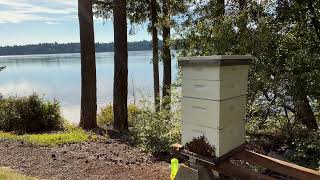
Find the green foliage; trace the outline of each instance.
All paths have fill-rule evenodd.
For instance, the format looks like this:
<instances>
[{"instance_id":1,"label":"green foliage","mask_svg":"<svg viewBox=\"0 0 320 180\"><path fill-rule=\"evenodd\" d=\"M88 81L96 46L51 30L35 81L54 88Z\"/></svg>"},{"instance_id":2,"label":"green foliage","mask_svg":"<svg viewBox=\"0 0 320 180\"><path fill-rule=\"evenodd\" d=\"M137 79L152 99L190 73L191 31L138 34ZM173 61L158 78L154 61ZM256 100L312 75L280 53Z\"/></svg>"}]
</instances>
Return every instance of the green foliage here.
<instances>
[{"instance_id":1,"label":"green foliage","mask_svg":"<svg viewBox=\"0 0 320 180\"><path fill-rule=\"evenodd\" d=\"M319 90L320 86L320 52L316 49L320 49L319 22L318 14L320 7L320 3L313 1L246 1L242 9L238 1L229 1L226 5L227 10L222 18L215 15L216 10L215 1L198 1L194 3L193 7L183 18L176 31L178 36L177 48L179 56L186 56L224 54L228 55L237 54L250 54L254 56L249 73L249 82L247 112L247 130L250 138L264 147L266 151L284 151L288 149L299 152L293 160L297 163L301 163L312 167L317 158L306 151L319 150L314 146L319 142L307 140L318 136L319 131L311 131L318 128L314 116L319 113L318 102L320 98ZM304 134L305 128L309 129L308 135ZM297 159L304 157L305 162ZM292 143L301 145L293 147Z\"/></svg>"},{"instance_id":2,"label":"green foliage","mask_svg":"<svg viewBox=\"0 0 320 180\"><path fill-rule=\"evenodd\" d=\"M146 151L154 154L163 153L167 153L171 151L170 146L175 143L180 142L181 134L181 105L178 97L180 97L180 92L173 92L172 105L171 111L164 109L160 110L160 112L155 112L153 108L153 102L148 101L147 98L142 98L141 102L141 106L139 106L140 112L133 119L133 130L132 134L134 139L134 142L140 147Z\"/></svg>"},{"instance_id":3,"label":"green foliage","mask_svg":"<svg viewBox=\"0 0 320 180\"><path fill-rule=\"evenodd\" d=\"M248 137L248 141L256 145L260 146L267 151L271 150L283 155L287 159L299 165L311 168L316 169L320 167L320 151L319 147L320 141L320 131L309 131L303 126L299 123L292 123L288 122L286 118L274 119L268 119L262 123L260 119L256 118L250 120L246 125L247 133Z\"/></svg>"},{"instance_id":4,"label":"green foliage","mask_svg":"<svg viewBox=\"0 0 320 180\"><path fill-rule=\"evenodd\" d=\"M315 169L319 169L320 167L320 132L319 130L315 132L309 132L305 131L298 134L296 136L292 142L290 146L291 149L295 149L293 155L289 157L291 161L303 166L309 167Z\"/></svg>"},{"instance_id":5,"label":"green foliage","mask_svg":"<svg viewBox=\"0 0 320 180\"><path fill-rule=\"evenodd\" d=\"M144 150L148 152L157 154L158 153L166 152L166 153L170 152L170 148L171 144L175 143L180 142L181 134L181 115L180 94L181 94L180 90L173 90L173 96L171 102L171 111L163 109L159 112L155 112L154 107L154 103L150 101L151 97L146 97L144 94L137 105L130 104L128 107L128 114L129 126L132 127L132 131L130 133L132 140L135 145L140 147ZM113 120L113 109L111 103L103 108L98 116L98 125L103 127L107 127L112 126Z\"/></svg>"},{"instance_id":6,"label":"green foliage","mask_svg":"<svg viewBox=\"0 0 320 180\"><path fill-rule=\"evenodd\" d=\"M13 131L20 134L27 133L37 133L41 132L61 130L63 125L63 120L60 114L60 107L58 101L46 101L39 97L39 96L35 94L28 97L13 97L0 100L0 130L9 132Z\"/></svg>"},{"instance_id":7,"label":"green foliage","mask_svg":"<svg viewBox=\"0 0 320 180\"><path fill-rule=\"evenodd\" d=\"M106 107L101 108L101 112L99 113L97 118L97 122L100 127L105 127L112 126L113 122L113 108L112 104L109 104L105 106Z\"/></svg>"},{"instance_id":8,"label":"green foliage","mask_svg":"<svg viewBox=\"0 0 320 180\"><path fill-rule=\"evenodd\" d=\"M150 33L151 27L151 0L143 1L131 0L127 0L127 14L128 20L130 27L129 34L135 34L138 29L137 26L142 26L146 23L148 23L148 29ZM176 22L173 17L179 15L177 14L182 14L187 11L188 5L194 0L169 0L165 2L168 4L168 13L166 14L163 13L163 1L156 0L157 12L158 17L156 26L157 26L159 30L165 26L169 27L173 27ZM96 17L103 18L105 20L110 19L113 15L113 1L109 0L96 0L94 3L94 13Z\"/></svg>"},{"instance_id":9,"label":"green foliage","mask_svg":"<svg viewBox=\"0 0 320 180\"><path fill-rule=\"evenodd\" d=\"M84 131L80 129L76 129L76 130L69 131L56 133L46 134L35 134L19 135L11 133L4 132L0 132L0 139L6 139L17 140L22 141L41 146L53 146L65 144L70 144L82 142L87 141L91 138L93 137Z\"/></svg>"},{"instance_id":10,"label":"green foliage","mask_svg":"<svg viewBox=\"0 0 320 180\"><path fill-rule=\"evenodd\" d=\"M110 104L107 105L100 110L102 111L98 114L97 121L98 125L102 127L106 127L111 126L113 125L114 117L113 110L113 106ZM134 125L132 124L133 120L137 115L141 113L141 110L136 106L132 104L131 104L129 105L128 106L128 120L129 126L130 126Z\"/></svg>"}]
</instances>

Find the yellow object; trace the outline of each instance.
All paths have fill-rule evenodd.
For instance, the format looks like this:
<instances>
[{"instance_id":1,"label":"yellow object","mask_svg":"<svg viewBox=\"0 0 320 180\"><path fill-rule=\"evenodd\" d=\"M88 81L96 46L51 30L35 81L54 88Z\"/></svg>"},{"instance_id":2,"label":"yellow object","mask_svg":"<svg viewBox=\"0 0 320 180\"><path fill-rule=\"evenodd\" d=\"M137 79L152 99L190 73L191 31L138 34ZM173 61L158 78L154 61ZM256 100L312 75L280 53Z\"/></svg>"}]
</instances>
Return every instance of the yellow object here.
<instances>
[{"instance_id":1,"label":"yellow object","mask_svg":"<svg viewBox=\"0 0 320 180\"><path fill-rule=\"evenodd\" d=\"M178 171L179 166L179 162L178 159L174 158L172 159L171 160L171 176L170 174L171 180L174 180L176 175Z\"/></svg>"}]
</instances>

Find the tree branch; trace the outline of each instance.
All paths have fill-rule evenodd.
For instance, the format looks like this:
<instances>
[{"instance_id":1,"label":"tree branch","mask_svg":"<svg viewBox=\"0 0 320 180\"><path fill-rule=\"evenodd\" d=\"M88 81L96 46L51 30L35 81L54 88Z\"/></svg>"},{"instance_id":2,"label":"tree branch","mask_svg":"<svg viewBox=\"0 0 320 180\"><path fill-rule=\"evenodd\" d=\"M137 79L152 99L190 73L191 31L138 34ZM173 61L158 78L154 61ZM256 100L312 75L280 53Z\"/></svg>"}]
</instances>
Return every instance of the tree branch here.
<instances>
[{"instance_id":1,"label":"tree branch","mask_svg":"<svg viewBox=\"0 0 320 180\"><path fill-rule=\"evenodd\" d=\"M313 2L312 0L308 0L308 4L307 5L311 15L311 22L315 30L315 32L318 38L319 41L320 39L320 21L319 23L317 15L313 6Z\"/></svg>"}]
</instances>

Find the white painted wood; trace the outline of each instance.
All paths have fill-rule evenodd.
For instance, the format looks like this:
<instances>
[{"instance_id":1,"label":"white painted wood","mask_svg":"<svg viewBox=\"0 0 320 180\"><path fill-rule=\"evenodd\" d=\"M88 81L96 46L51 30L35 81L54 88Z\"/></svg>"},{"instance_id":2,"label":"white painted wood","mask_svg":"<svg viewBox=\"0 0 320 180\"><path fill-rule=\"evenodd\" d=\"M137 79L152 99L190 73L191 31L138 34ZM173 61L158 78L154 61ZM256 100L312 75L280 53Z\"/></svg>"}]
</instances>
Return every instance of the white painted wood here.
<instances>
[{"instance_id":1,"label":"white painted wood","mask_svg":"<svg viewBox=\"0 0 320 180\"><path fill-rule=\"evenodd\" d=\"M211 56L195 56L183 57L179 57L178 60L181 61L195 60L199 61L204 60L216 60L233 59L239 60L246 59L252 59L252 56L250 55L215 55Z\"/></svg>"},{"instance_id":2,"label":"white painted wood","mask_svg":"<svg viewBox=\"0 0 320 180\"><path fill-rule=\"evenodd\" d=\"M215 146L216 150L216 155L220 155L219 148L219 130L195 124L187 122L184 122L182 125L182 144L186 144L188 142L192 141L193 138L198 137L205 136L208 140L208 141L211 145Z\"/></svg>"},{"instance_id":3,"label":"white painted wood","mask_svg":"<svg viewBox=\"0 0 320 180\"><path fill-rule=\"evenodd\" d=\"M183 79L204 80L214 80L212 81L219 80L229 80L231 79L236 80L247 79L248 71L249 66L245 65L238 65L236 66L189 66L183 67L182 71L183 75Z\"/></svg>"},{"instance_id":4,"label":"white painted wood","mask_svg":"<svg viewBox=\"0 0 320 180\"><path fill-rule=\"evenodd\" d=\"M220 132L219 130L219 152L218 156L220 156L227 153L237 147L245 143L245 134L244 123L240 123L240 125L236 127L223 128Z\"/></svg>"},{"instance_id":5,"label":"white painted wood","mask_svg":"<svg viewBox=\"0 0 320 180\"><path fill-rule=\"evenodd\" d=\"M245 122L246 100L247 89L248 65L232 65L232 63L237 64L241 64L246 61L238 62L233 60L245 60L252 57L246 56L213 56L211 57L194 57L178 58L185 61L192 60L189 64L185 63L182 67L182 71L183 75L182 80L182 144L189 142L195 137L205 136L211 144L216 147L216 155L219 157L237 147L245 142ZM230 59L233 61L219 61L219 59ZM230 63L225 67L223 63ZM193 60L198 60L203 62L196 62ZM214 60L212 63L210 60Z\"/></svg>"},{"instance_id":6,"label":"white painted wood","mask_svg":"<svg viewBox=\"0 0 320 180\"><path fill-rule=\"evenodd\" d=\"M243 126L242 128L242 123L243 125L245 120L246 104L246 96L241 96L234 98L225 100L220 102L219 112L220 116L218 122L219 120L219 128L223 129L230 128L236 128L240 130L238 131L245 131Z\"/></svg>"},{"instance_id":7,"label":"white painted wood","mask_svg":"<svg viewBox=\"0 0 320 180\"><path fill-rule=\"evenodd\" d=\"M240 96L245 95L246 95L247 91L247 81L244 77L242 80L229 80L219 81L197 80L193 80L185 79L183 80L182 89L182 95L185 97L191 97L204 99L217 100L222 100Z\"/></svg>"},{"instance_id":8,"label":"white painted wood","mask_svg":"<svg viewBox=\"0 0 320 180\"><path fill-rule=\"evenodd\" d=\"M218 101L203 100L201 99L187 98L183 97L182 100L182 120L184 124L186 122L213 128L219 128L219 120L220 114L217 112L221 111L219 110L220 102Z\"/></svg>"},{"instance_id":9,"label":"white painted wood","mask_svg":"<svg viewBox=\"0 0 320 180\"><path fill-rule=\"evenodd\" d=\"M246 96L238 97L221 101L216 101L190 98L182 97L182 119L183 123L187 122L203 126L212 128L219 129L227 127L236 127L240 125L244 119L245 114L245 110L246 102L245 104Z\"/></svg>"},{"instance_id":10,"label":"white painted wood","mask_svg":"<svg viewBox=\"0 0 320 180\"><path fill-rule=\"evenodd\" d=\"M245 142L245 134L244 136L245 131L240 131L236 129L238 128L234 128L220 129L222 130L207 127L187 122L185 122L182 126L182 144L186 144L188 142L192 141L192 139L196 137L205 136L210 144L214 146L216 149L216 156L219 157L227 153Z\"/></svg>"},{"instance_id":11,"label":"white painted wood","mask_svg":"<svg viewBox=\"0 0 320 180\"><path fill-rule=\"evenodd\" d=\"M214 66L210 67L206 66L197 66L193 67L185 66L187 67L183 67L182 71L183 75L183 79L204 80L220 80L220 67L218 66Z\"/></svg>"},{"instance_id":12,"label":"white painted wood","mask_svg":"<svg viewBox=\"0 0 320 180\"><path fill-rule=\"evenodd\" d=\"M248 73L249 66L247 65L240 65L238 66L224 66L220 67L220 80L234 80L247 81Z\"/></svg>"}]
</instances>

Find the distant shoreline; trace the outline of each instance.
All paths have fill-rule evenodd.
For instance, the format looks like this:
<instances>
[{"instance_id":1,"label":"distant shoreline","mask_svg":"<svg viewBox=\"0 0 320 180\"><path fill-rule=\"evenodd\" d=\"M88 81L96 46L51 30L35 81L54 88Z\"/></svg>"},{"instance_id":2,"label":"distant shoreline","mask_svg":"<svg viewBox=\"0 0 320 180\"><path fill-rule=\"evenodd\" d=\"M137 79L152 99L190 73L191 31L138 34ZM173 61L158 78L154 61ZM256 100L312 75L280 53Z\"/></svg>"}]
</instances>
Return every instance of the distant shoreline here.
<instances>
[{"instance_id":1,"label":"distant shoreline","mask_svg":"<svg viewBox=\"0 0 320 180\"><path fill-rule=\"evenodd\" d=\"M80 53L80 43L60 43L62 44L56 43L43 43L39 44L30 45L12 46L6 46L0 47L0 56L5 56L26 55L31 55L52 54L63 54ZM145 51L152 50L152 42L150 41L139 41L137 42L128 42L128 51ZM114 44L113 42L111 43L96 43L96 51L97 53L102 52L114 52ZM158 43L161 47L162 43L162 42Z\"/></svg>"},{"instance_id":2,"label":"distant shoreline","mask_svg":"<svg viewBox=\"0 0 320 180\"><path fill-rule=\"evenodd\" d=\"M0 58L10 57L27 56L34 56L32 55L38 56L53 55L66 55L71 54L69 55L76 54L80 56L80 52L73 52L71 53L49 53L45 54L41 53L40 55L40 53L36 54L37 53L33 54L22 54L6 55L0 55ZM128 52L136 52L151 51L152 49L150 50L128 50ZM96 52L96 54L99 53L112 53L115 51L105 51L101 52Z\"/></svg>"}]
</instances>

